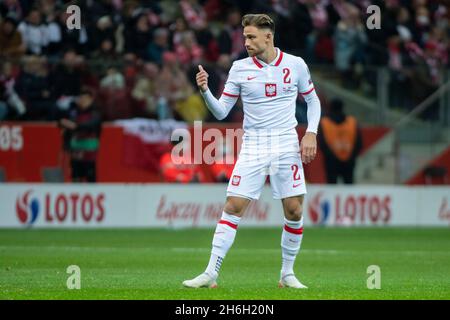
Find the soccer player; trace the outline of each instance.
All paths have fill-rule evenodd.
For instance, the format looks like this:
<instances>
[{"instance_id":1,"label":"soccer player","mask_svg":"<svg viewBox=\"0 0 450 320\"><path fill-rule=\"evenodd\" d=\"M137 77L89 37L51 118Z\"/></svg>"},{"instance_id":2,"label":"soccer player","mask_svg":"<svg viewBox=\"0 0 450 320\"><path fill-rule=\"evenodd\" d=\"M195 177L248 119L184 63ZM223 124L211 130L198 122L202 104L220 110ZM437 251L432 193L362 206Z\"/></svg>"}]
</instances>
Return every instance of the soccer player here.
<instances>
[{"instance_id":1,"label":"soccer player","mask_svg":"<svg viewBox=\"0 0 450 320\"><path fill-rule=\"evenodd\" d=\"M303 229L302 205L306 189L302 164L311 162L315 157L317 148L316 137L321 111L320 102L315 92L308 68L303 59L283 52L274 46L274 36L275 26L273 20L266 14L248 14L243 17L242 21L245 44L249 57L233 62L222 96L217 101L208 88L208 74L200 64L196 78L197 84L208 107L216 118L220 120L225 118L240 96L244 106L243 138L242 147L227 189L227 197L222 216L217 225L213 239L210 259L205 271L193 279L184 281L183 285L190 288L216 287L219 270L226 255L234 241L239 223L250 201L259 198L268 173L274 199L281 199L284 213L284 226L281 237L282 259L279 287L306 288L295 276L293 266L301 245ZM308 126L299 146L296 129L297 123L295 116L297 94L302 93L308 106L307 116Z\"/></svg>"}]
</instances>

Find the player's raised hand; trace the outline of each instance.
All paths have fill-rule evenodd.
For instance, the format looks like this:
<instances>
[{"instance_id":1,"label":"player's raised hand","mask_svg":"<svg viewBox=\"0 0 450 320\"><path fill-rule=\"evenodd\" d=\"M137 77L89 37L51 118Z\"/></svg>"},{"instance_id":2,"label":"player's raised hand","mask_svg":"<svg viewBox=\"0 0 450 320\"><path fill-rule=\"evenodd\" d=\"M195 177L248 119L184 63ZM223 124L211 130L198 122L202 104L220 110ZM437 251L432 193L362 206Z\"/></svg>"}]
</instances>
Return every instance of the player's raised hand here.
<instances>
[{"instance_id":1,"label":"player's raised hand","mask_svg":"<svg viewBox=\"0 0 450 320\"><path fill-rule=\"evenodd\" d=\"M202 65L199 65L198 68L199 68L199 72L196 75L196 81L199 88L204 92L208 90L208 78L209 76L207 72L203 69Z\"/></svg>"},{"instance_id":2,"label":"player's raised hand","mask_svg":"<svg viewBox=\"0 0 450 320\"><path fill-rule=\"evenodd\" d=\"M303 163L307 164L311 162L315 158L317 151L317 149L316 134L311 132L306 132L303 138L302 139L300 147L301 151L301 158Z\"/></svg>"}]
</instances>

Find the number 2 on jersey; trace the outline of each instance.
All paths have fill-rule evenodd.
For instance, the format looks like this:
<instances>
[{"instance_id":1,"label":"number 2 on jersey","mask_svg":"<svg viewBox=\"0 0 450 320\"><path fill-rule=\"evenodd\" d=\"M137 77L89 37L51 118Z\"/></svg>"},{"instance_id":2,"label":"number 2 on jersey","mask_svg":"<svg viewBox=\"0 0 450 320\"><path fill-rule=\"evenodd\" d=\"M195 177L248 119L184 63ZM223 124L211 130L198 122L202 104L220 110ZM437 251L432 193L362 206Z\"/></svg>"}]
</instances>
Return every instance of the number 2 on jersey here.
<instances>
[{"instance_id":1,"label":"number 2 on jersey","mask_svg":"<svg viewBox=\"0 0 450 320\"><path fill-rule=\"evenodd\" d=\"M284 68L283 70L284 78L283 82L287 84L291 83L290 73L290 69L288 68Z\"/></svg>"}]
</instances>

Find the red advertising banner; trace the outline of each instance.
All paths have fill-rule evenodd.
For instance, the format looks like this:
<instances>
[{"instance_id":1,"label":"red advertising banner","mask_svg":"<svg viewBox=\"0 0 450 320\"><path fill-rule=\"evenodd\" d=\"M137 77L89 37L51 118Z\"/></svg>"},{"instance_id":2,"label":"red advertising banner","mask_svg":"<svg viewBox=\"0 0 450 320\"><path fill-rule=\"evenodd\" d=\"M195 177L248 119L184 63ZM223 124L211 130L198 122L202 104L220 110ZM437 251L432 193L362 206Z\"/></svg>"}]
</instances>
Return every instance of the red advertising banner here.
<instances>
[{"instance_id":1,"label":"red advertising banner","mask_svg":"<svg viewBox=\"0 0 450 320\"><path fill-rule=\"evenodd\" d=\"M0 171L2 168L7 182L42 182L43 170L47 168L61 167L63 165L62 138L60 129L54 124L39 124L35 123L31 124L17 123L0 123Z\"/></svg>"},{"instance_id":2,"label":"red advertising banner","mask_svg":"<svg viewBox=\"0 0 450 320\"><path fill-rule=\"evenodd\" d=\"M46 169L56 169L62 170L64 181L70 181L70 169L68 155L62 150L62 136L61 131L55 124L49 123L2 122L0 126L0 172L7 182L45 182L44 174ZM161 154L170 149L170 142L144 142L140 139L126 132L124 128L110 123L105 123L102 130L99 153L97 164L97 182L162 182L158 167L158 161ZM305 165L305 175L307 180L312 183L325 183L325 177L320 150L317 157L311 164ZM368 128L362 128L364 152L385 135L390 129L379 127L372 127ZM229 124L203 123L201 130L203 135L204 131L213 128L224 132L228 129L239 129L241 124ZM209 164L201 164L207 182L213 182ZM303 136L305 128L299 127L299 137ZM208 145L209 141L203 141L201 146L202 150ZM193 126L187 128L191 134L195 134Z\"/></svg>"}]
</instances>

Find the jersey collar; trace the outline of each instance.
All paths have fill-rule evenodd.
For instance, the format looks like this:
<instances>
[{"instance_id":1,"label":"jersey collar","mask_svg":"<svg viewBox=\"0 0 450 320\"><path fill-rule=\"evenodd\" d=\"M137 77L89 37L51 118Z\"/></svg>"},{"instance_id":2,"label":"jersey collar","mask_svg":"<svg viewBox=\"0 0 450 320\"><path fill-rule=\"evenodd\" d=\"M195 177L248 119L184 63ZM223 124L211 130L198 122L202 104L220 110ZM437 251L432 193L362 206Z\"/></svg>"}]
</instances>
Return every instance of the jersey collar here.
<instances>
[{"instance_id":1,"label":"jersey collar","mask_svg":"<svg viewBox=\"0 0 450 320\"><path fill-rule=\"evenodd\" d=\"M261 60L260 60L254 56L252 57L253 61L258 68L263 68L263 67L268 65L279 66L280 62L281 63L283 56L283 52L278 48L276 48L277 52L277 55L275 59L269 64L267 64Z\"/></svg>"}]
</instances>

